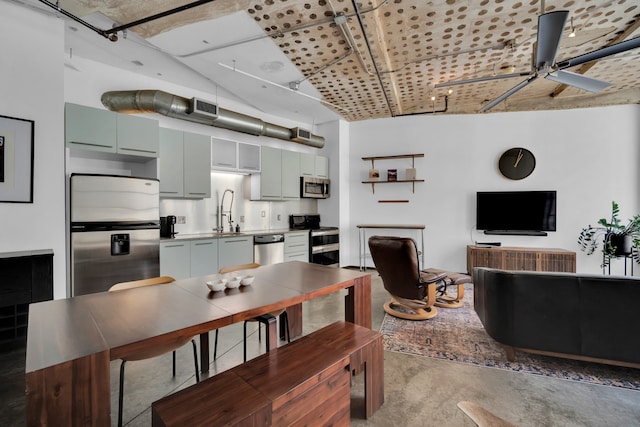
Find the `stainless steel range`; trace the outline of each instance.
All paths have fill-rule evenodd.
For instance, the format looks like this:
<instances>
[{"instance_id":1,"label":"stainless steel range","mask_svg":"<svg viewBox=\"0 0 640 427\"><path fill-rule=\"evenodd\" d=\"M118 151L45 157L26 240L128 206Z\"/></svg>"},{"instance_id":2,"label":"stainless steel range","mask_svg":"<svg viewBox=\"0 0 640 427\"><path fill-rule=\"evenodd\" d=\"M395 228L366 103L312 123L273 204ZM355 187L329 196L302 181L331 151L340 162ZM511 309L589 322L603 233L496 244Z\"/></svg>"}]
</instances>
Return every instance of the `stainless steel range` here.
<instances>
[{"instance_id":1,"label":"stainless steel range","mask_svg":"<svg viewBox=\"0 0 640 427\"><path fill-rule=\"evenodd\" d=\"M320 227L320 215L316 214L299 214L297 215L290 215L290 229L299 229L310 230L310 245L309 262L325 265L338 266L340 261L339 229L336 227Z\"/></svg>"}]
</instances>

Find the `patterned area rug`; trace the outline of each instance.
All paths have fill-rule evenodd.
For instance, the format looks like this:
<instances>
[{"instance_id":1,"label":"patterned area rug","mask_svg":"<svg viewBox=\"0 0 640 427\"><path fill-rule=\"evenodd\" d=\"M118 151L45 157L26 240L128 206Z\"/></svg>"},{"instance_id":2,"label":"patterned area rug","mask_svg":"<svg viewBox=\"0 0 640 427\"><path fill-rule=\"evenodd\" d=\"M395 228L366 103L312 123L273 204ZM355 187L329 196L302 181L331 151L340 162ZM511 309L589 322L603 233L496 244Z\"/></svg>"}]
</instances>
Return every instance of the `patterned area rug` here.
<instances>
[{"instance_id":1,"label":"patterned area rug","mask_svg":"<svg viewBox=\"0 0 640 427\"><path fill-rule=\"evenodd\" d=\"M480 366L563 379L640 390L640 369L635 369L535 355L517 352L515 362L509 362L502 346L487 334L473 308L473 292L472 287L465 288L464 307L457 309L438 308L438 315L432 319L421 321L413 321L401 319L385 314L380 331L384 336L384 345L386 350L447 360Z\"/></svg>"}]
</instances>

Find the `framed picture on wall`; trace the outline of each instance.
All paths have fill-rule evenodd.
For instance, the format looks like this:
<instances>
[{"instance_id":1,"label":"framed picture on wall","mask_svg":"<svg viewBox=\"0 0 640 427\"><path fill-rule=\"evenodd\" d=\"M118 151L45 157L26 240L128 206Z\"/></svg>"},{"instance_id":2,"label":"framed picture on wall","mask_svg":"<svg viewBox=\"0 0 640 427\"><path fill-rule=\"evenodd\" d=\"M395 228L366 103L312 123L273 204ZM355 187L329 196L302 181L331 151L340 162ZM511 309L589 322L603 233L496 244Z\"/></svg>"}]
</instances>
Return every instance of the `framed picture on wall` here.
<instances>
[{"instance_id":1,"label":"framed picture on wall","mask_svg":"<svg viewBox=\"0 0 640 427\"><path fill-rule=\"evenodd\" d=\"M27 203L33 203L33 162L34 140L34 121L0 115L0 202Z\"/></svg>"}]
</instances>

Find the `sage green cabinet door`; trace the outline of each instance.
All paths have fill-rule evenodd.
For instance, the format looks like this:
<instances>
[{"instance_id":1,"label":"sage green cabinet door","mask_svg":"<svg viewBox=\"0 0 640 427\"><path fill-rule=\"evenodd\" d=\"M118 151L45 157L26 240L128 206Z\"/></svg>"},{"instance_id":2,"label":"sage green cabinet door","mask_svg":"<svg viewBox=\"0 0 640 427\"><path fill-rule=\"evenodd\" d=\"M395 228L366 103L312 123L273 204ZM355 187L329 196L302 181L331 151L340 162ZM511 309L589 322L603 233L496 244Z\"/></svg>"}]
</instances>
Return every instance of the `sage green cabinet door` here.
<instances>
[{"instance_id":1,"label":"sage green cabinet door","mask_svg":"<svg viewBox=\"0 0 640 427\"><path fill-rule=\"evenodd\" d=\"M263 145L261 155L260 197L261 200L282 200L282 158L280 149L264 146Z\"/></svg>"},{"instance_id":2,"label":"sage green cabinet door","mask_svg":"<svg viewBox=\"0 0 640 427\"><path fill-rule=\"evenodd\" d=\"M149 157L158 157L159 147L159 128L158 121L133 115L117 114L117 153Z\"/></svg>"},{"instance_id":3,"label":"sage green cabinet door","mask_svg":"<svg viewBox=\"0 0 640 427\"><path fill-rule=\"evenodd\" d=\"M160 197L183 197L183 192L184 181L183 174L183 132L178 130L161 128L159 134L160 166L159 165L160 193Z\"/></svg>"},{"instance_id":4,"label":"sage green cabinet door","mask_svg":"<svg viewBox=\"0 0 640 427\"><path fill-rule=\"evenodd\" d=\"M163 276L170 276L176 279L184 279L190 277L190 242L186 241L183 242L172 241L168 242L160 242L160 274Z\"/></svg>"},{"instance_id":5,"label":"sage green cabinet door","mask_svg":"<svg viewBox=\"0 0 640 427\"><path fill-rule=\"evenodd\" d=\"M239 170L251 172L260 172L260 145L249 144L245 143L238 143L238 166Z\"/></svg>"},{"instance_id":6,"label":"sage green cabinet door","mask_svg":"<svg viewBox=\"0 0 640 427\"><path fill-rule=\"evenodd\" d=\"M329 178L329 162L327 157L323 156L318 156L318 154L315 158L315 173L316 177L321 178Z\"/></svg>"},{"instance_id":7,"label":"sage green cabinet door","mask_svg":"<svg viewBox=\"0 0 640 427\"><path fill-rule=\"evenodd\" d=\"M284 261L292 261L296 260L305 262L309 262L309 232L305 231L301 231L299 232L293 232L285 233L284 250Z\"/></svg>"},{"instance_id":8,"label":"sage green cabinet door","mask_svg":"<svg viewBox=\"0 0 640 427\"><path fill-rule=\"evenodd\" d=\"M300 176L313 177L315 176L315 171L316 165L315 156L314 154L300 153Z\"/></svg>"},{"instance_id":9,"label":"sage green cabinet door","mask_svg":"<svg viewBox=\"0 0 640 427\"><path fill-rule=\"evenodd\" d=\"M233 141L215 138L211 138L211 169L237 169L237 142Z\"/></svg>"},{"instance_id":10,"label":"sage green cabinet door","mask_svg":"<svg viewBox=\"0 0 640 427\"><path fill-rule=\"evenodd\" d=\"M226 267L245 264L252 263L254 258L253 247L253 236L239 236L241 237L226 238L218 239L219 246L218 251L218 268Z\"/></svg>"},{"instance_id":11,"label":"sage green cabinet door","mask_svg":"<svg viewBox=\"0 0 640 427\"><path fill-rule=\"evenodd\" d=\"M281 154L282 162L282 200L295 200L300 199L300 153L286 150L282 150Z\"/></svg>"},{"instance_id":12,"label":"sage green cabinet door","mask_svg":"<svg viewBox=\"0 0 640 427\"><path fill-rule=\"evenodd\" d=\"M116 113L106 110L69 103L65 103L65 142L68 147L104 152L116 153Z\"/></svg>"},{"instance_id":13,"label":"sage green cabinet door","mask_svg":"<svg viewBox=\"0 0 640 427\"><path fill-rule=\"evenodd\" d=\"M199 277L218 273L218 239L204 239L191 241L191 250L190 269L191 277Z\"/></svg>"},{"instance_id":14,"label":"sage green cabinet door","mask_svg":"<svg viewBox=\"0 0 640 427\"><path fill-rule=\"evenodd\" d=\"M211 172L209 160L211 157L211 138L206 135L202 135L185 132L184 135L184 196L187 198L209 198L211 195L211 181L210 172Z\"/></svg>"}]
</instances>

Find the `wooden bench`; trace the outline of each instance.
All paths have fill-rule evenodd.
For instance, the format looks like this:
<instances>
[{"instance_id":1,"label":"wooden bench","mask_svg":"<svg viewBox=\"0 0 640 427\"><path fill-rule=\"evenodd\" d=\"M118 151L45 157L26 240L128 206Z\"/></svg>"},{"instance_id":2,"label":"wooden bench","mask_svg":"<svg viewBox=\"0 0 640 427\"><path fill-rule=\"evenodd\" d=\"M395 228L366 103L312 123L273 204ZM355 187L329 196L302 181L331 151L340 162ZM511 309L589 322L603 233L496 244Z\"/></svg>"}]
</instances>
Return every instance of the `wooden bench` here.
<instances>
[{"instance_id":1,"label":"wooden bench","mask_svg":"<svg viewBox=\"0 0 640 427\"><path fill-rule=\"evenodd\" d=\"M208 426L215 425L248 426L323 425L350 426L350 403L351 371L365 371L365 417L369 417L384 403L383 355L382 334L347 322L339 321L290 343L271 351L245 363L157 401L152 404L152 423L153 427L178 426Z\"/></svg>"}]
</instances>

